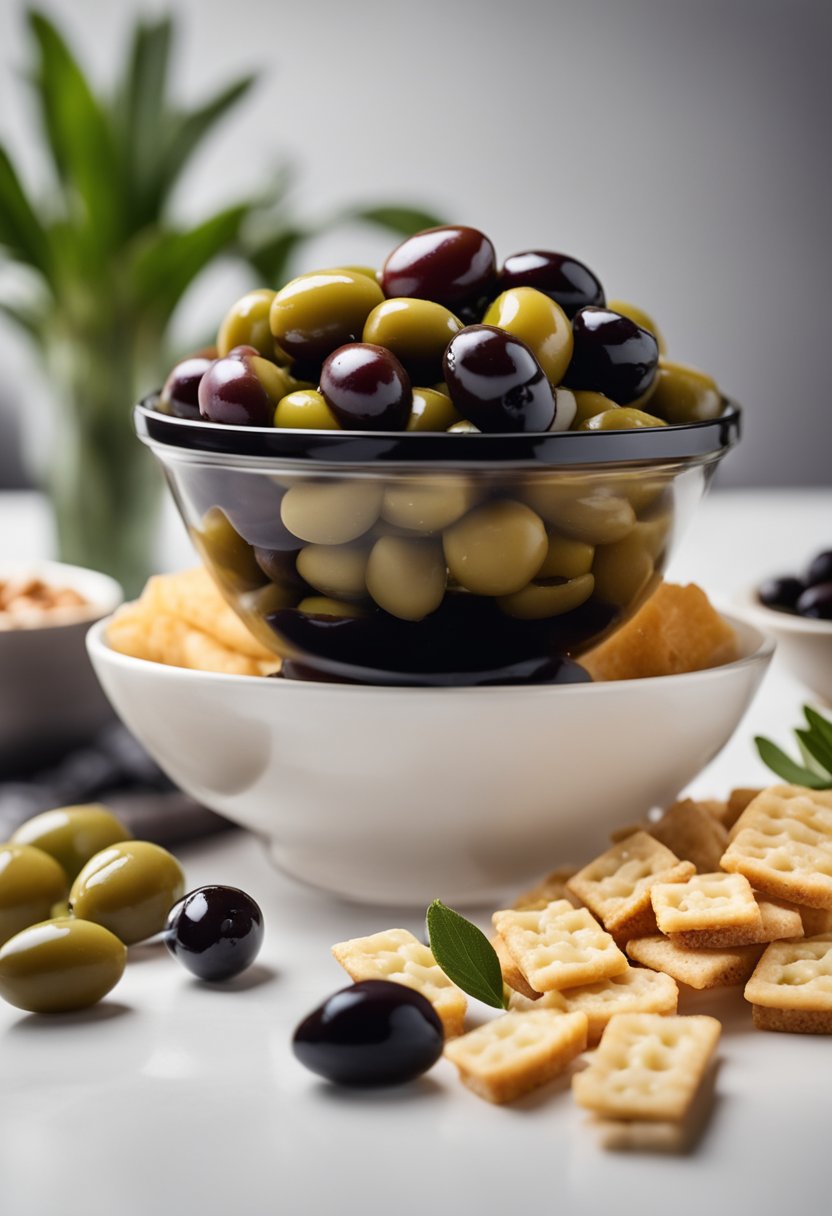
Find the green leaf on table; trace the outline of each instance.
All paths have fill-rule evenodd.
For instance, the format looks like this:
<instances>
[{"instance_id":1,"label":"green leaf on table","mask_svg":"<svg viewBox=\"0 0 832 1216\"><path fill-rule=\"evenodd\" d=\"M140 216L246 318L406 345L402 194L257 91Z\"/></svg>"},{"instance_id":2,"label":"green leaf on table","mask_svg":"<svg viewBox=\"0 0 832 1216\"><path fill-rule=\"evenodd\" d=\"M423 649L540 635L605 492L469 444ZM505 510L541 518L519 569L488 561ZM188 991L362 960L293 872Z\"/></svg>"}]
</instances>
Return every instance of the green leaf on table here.
<instances>
[{"instance_id":1,"label":"green leaf on table","mask_svg":"<svg viewBox=\"0 0 832 1216\"><path fill-rule=\"evenodd\" d=\"M832 784L832 749L821 736L816 735L813 731L797 728L795 732L808 767L815 771L829 783Z\"/></svg>"},{"instance_id":2,"label":"green leaf on table","mask_svg":"<svg viewBox=\"0 0 832 1216\"><path fill-rule=\"evenodd\" d=\"M424 229L439 226L444 222L433 213L417 208L395 204L349 208L340 218L347 220L355 219L386 228L403 236L407 236Z\"/></svg>"},{"instance_id":3,"label":"green leaf on table","mask_svg":"<svg viewBox=\"0 0 832 1216\"><path fill-rule=\"evenodd\" d=\"M12 162L4 147L0 144L0 246L5 247L16 260L27 264L38 270L48 279L50 271L48 241L42 225L25 192Z\"/></svg>"},{"instance_id":4,"label":"green leaf on table","mask_svg":"<svg viewBox=\"0 0 832 1216\"><path fill-rule=\"evenodd\" d=\"M755 743L760 757L767 767L788 783L814 789L822 789L829 788L832 782L821 777L816 773L796 763L778 747L769 740L762 737L755 737Z\"/></svg>"},{"instance_id":5,"label":"green leaf on table","mask_svg":"<svg viewBox=\"0 0 832 1216\"><path fill-rule=\"evenodd\" d=\"M436 899L428 906L426 918L431 950L440 968L456 985L469 995L492 1007L502 1009L506 1008L502 972L496 952L482 931L455 911Z\"/></svg>"}]
</instances>

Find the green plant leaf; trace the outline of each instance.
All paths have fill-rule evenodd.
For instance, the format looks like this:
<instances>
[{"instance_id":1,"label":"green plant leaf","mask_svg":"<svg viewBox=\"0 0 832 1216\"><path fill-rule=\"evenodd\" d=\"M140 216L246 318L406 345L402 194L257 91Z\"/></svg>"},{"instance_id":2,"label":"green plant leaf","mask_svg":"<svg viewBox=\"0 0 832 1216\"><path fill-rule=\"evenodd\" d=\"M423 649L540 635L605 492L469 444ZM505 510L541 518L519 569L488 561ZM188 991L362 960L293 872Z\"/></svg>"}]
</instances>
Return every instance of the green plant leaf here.
<instances>
[{"instance_id":1,"label":"green plant leaf","mask_svg":"<svg viewBox=\"0 0 832 1216\"><path fill-rule=\"evenodd\" d=\"M168 15L154 22L139 21L135 26L122 75L123 83L113 107L113 121L123 178L123 195L128 216L126 232L134 232L158 218L161 178L160 137L165 130L168 113L168 79L174 21Z\"/></svg>"},{"instance_id":2,"label":"green plant leaf","mask_svg":"<svg viewBox=\"0 0 832 1216\"><path fill-rule=\"evenodd\" d=\"M789 757L778 747L766 738L756 736L755 743L760 757L767 767L788 783L815 789L829 788L831 783L810 770L799 765Z\"/></svg>"},{"instance_id":3,"label":"green plant leaf","mask_svg":"<svg viewBox=\"0 0 832 1216\"><path fill-rule=\"evenodd\" d=\"M369 206L360 206L347 209L339 218L346 220L358 220L386 228L405 237L424 229L439 226L444 222L430 211L393 203L385 205Z\"/></svg>"},{"instance_id":4,"label":"green plant leaf","mask_svg":"<svg viewBox=\"0 0 832 1216\"><path fill-rule=\"evenodd\" d=\"M448 978L469 995L494 1008L506 1008L501 967L494 949L484 934L478 928L455 911L436 899L428 906L426 918L431 949L438 964Z\"/></svg>"},{"instance_id":5,"label":"green plant leaf","mask_svg":"<svg viewBox=\"0 0 832 1216\"><path fill-rule=\"evenodd\" d=\"M35 268L48 279L50 274L48 243L42 224L24 190L11 160L4 147L0 146L0 245L4 246L15 259Z\"/></svg>"},{"instance_id":6,"label":"green plant leaf","mask_svg":"<svg viewBox=\"0 0 832 1216\"><path fill-rule=\"evenodd\" d=\"M0 315L3 315L26 333L28 337L38 344L42 342L43 332L43 320L38 313L21 305L0 300Z\"/></svg>"},{"instance_id":7,"label":"green plant leaf","mask_svg":"<svg viewBox=\"0 0 832 1216\"><path fill-rule=\"evenodd\" d=\"M216 127L220 120L246 96L253 86L257 78L256 74L248 74L224 87L212 98L197 108L171 115L167 123L168 131L160 168L160 182L162 193L162 202L167 197L188 162L204 139Z\"/></svg>"},{"instance_id":8,"label":"green plant leaf","mask_svg":"<svg viewBox=\"0 0 832 1216\"><path fill-rule=\"evenodd\" d=\"M798 748L803 765L811 771L825 779L829 779L830 775L818 762L807 748L800 736L801 732L796 730Z\"/></svg>"},{"instance_id":9,"label":"green plant leaf","mask_svg":"<svg viewBox=\"0 0 832 1216\"><path fill-rule=\"evenodd\" d=\"M821 735L810 729L806 730L797 728L795 733L799 741L820 768L828 781L832 785L832 748Z\"/></svg>"},{"instance_id":10,"label":"green plant leaf","mask_svg":"<svg viewBox=\"0 0 832 1216\"><path fill-rule=\"evenodd\" d=\"M262 282L277 289L283 285L287 276L287 269L290 259L296 248L308 238L309 230L296 226L287 226L257 243L252 243L245 247L245 256L257 273Z\"/></svg>"},{"instance_id":11,"label":"green plant leaf","mask_svg":"<svg viewBox=\"0 0 832 1216\"><path fill-rule=\"evenodd\" d=\"M815 736L824 739L828 745L832 750L832 721L826 718L807 704L804 708L804 714L810 729Z\"/></svg>"}]
</instances>

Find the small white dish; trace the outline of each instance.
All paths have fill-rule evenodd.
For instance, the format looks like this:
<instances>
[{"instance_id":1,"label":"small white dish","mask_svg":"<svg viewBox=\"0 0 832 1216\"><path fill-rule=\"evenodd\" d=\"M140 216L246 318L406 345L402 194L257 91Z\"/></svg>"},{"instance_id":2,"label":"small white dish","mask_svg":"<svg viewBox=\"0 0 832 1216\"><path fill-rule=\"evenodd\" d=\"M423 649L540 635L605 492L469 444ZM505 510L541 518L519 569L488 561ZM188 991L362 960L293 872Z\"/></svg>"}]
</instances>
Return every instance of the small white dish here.
<instances>
[{"instance_id":1,"label":"small white dish","mask_svg":"<svg viewBox=\"0 0 832 1216\"><path fill-rule=\"evenodd\" d=\"M752 587L742 592L736 599L733 606L745 619L776 638L778 645L778 652L795 677L824 702L832 705L832 621L817 620L766 607L759 601L756 588Z\"/></svg>"},{"instance_id":2,"label":"small white dish","mask_svg":"<svg viewBox=\"0 0 832 1216\"><path fill-rule=\"evenodd\" d=\"M334 894L363 902L424 907L435 896L456 904L495 903L555 865L580 859L603 847L610 830L670 801L724 746L744 714L769 664L774 644L751 625L734 620L741 658L724 666L685 675L611 683L438 689L375 687L287 681L196 672L123 656L106 645L106 620L89 630L87 645L96 672L117 713L176 784L199 801L263 837L274 861L292 876Z\"/></svg>"}]
</instances>

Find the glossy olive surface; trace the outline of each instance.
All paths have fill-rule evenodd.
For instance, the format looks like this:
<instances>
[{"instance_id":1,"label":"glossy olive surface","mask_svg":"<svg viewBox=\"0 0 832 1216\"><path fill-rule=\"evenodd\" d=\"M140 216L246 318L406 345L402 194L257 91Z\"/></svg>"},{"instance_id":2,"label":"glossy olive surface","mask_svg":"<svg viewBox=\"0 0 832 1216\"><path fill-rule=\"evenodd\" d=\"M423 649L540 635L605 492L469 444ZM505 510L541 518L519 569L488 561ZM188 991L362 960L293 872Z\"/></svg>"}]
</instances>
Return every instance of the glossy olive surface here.
<instances>
[{"instance_id":1,"label":"glossy olive surface","mask_svg":"<svg viewBox=\"0 0 832 1216\"><path fill-rule=\"evenodd\" d=\"M472 303L489 292L496 278L496 254L490 241L480 230L465 226L444 226L426 230L408 238L393 250L387 259L381 273L381 283L386 297L415 297L440 303L453 310L457 306Z\"/></svg>"},{"instance_id":2,"label":"glossy olive surface","mask_svg":"<svg viewBox=\"0 0 832 1216\"><path fill-rule=\"evenodd\" d=\"M650 412L657 414L671 424L687 424L717 417L722 412L724 401L714 378L696 369L661 358L655 380L655 388L649 399Z\"/></svg>"},{"instance_id":3,"label":"glossy olive surface","mask_svg":"<svg viewBox=\"0 0 832 1216\"><path fill-rule=\"evenodd\" d=\"M380 287L368 274L349 270L335 270L303 275L289 282L276 294L270 310L270 324L273 335L281 348L304 365L318 365L334 350L347 343L360 340L368 314L385 298Z\"/></svg>"},{"instance_id":4,"label":"glossy olive surface","mask_svg":"<svg viewBox=\"0 0 832 1216\"><path fill-rule=\"evenodd\" d=\"M527 345L519 339L494 326L478 325L467 327L451 340L444 356L444 372L453 403L461 413L483 431L498 432L535 432L548 430L555 418L555 402L552 390L537 359Z\"/></svg>"},{"instance_id":5,"label":"glossy olive surface","mask_svg":"<svg viewBox=\"0 0 832 1216\"><path fill-rule=\"evenodd\" d=\"M639 306L626 301L617 299L607 301L607 307L612 311L628 317L642 328L653 334L656 339L660 355L664 355L666 351L666 344L662 334L652 315Z\"/></svg>"},{"instance_id":6,"label":"glossy olive surface","mask_svg":"<svg viewBox=\"0 0 832 1216\"><path fill-rule=\"evenodd\" d=\"M621 406L629 404L646 392L655 377L658 364L658 347L655 337L627 318L603 308L587 307L577 313L573 322L574 348L571 363L563 381L570 387L602 393Z\"/></svg>"},{"instance_id":7,"label":"glossy olive surface","mask_svg":"<svg viewBox=\"0 0 832 1216\"><path fill-rule=\"evenodd\" d=\"M378 1086L403 1084L426 1072L441 1057L444 1041L442 1022L430 1002L418 992L403 985L383 980L365 980L334 993L298 1025L293 1036L293 1053L307 1069L337 1084L351 1086Z\"/></svg>"},{"instance_id":8,"label":"glossy olive surface","mask_svg":"<svg viewBox=\"0 0 832 1216\"><path fill-rule=\"evenodd\" d=\"M128 945L152 936L163 929L170 909L184 894L184 874L178 861L165 849L147 841L128 841L106 848L94 856L79 873L70 890L69 903L73 916L103 925Z\"/></svg>"},{"instance_id":9,"label":"glossy olive surface","mask_svg":"<svg viewBox=\"0 0 832 1216\"><path fill-rule=\"evenodd\" d=\"M340 425L343 429L396 431L405 430L410 416L412 400L411 384L406 371L394 354L383 347L367 343L351 343L341 347L328 356L321 369L320 392Z\"/></svg>"},{"instance_id":10,"label":"glossy olive surface","mask_svg":"<svg viewBox=\"0 0 832 1216\"><path fill-rule=\"evenodd\" d=\"M236 888L219 885L207 885L191 891L173 906L167 918L164 940L169 952L193 974L206 981L224 981L240 973L253 963L261 948L264 935L264 924L261 909L251 896Z\"/></svg>"},{"instance_id":11,"label":"glossy olive surface","mask_svg":"<svg viewBox=\"0 0 832 1216\"><path fill-rule=\"evenodd\" d=\"M281 398L276 407L273 421L275 426L299 429L339 429L339 424L333 412L320 392L314 389L302 389L293 391Z\"/></svg>"},{"instance_id":12,"label":"glossy olive surface","mask_svg":"<svg viewBox=\"0 0 832 1216\"><path fill-rule=\"evenodd\" d=\"M12 836L12 842L34 846L52 856L64 869L68 883L72 882L82 868L92 856L111 844L130 839L132 834L107 807L99 804L90 804L57 808L41 813L22 824Z\"/></svg>"},{"instance_id":13,"label":"glossy olive surface","mask_svg":"<svg viewBox=\"0 0 832 1216\"><path fill-rule=\"evenodd\" d=\"M503 292L490 306L483 319L483 323L500 328L525 342L537 359L545 375L553 387L559 384L569 365L573 349L573 335L569 320L562 308L546 294L529 287L516 287Z\"/></svg>"},{"instance_id":14,"label":"glossy olive surface","mask_svg":"<svg viewBox=\"0 0 832 1216\"><path fill-rule=\"evenodd\" d=\"M806 588L806 584L801 580L793 576L783 576L766 579L760 586L758 590L759 599L765 606L786 611L795 611L798 600Z\"/></svg>"},{"instance_id":15,"label":"glossy olive surface","mask_svg":"<svg viewBox=\"0 0 832 1216\"><path fill-rule=\"evenodd\" d=\"M631 407L619 407L621 408L604 410L590 417L582 424L581 429L590 431L607 430L628 430L666 426L667 422L663 418L657 417L642 410Z\"/></svg>"},{"instance_id":16,"label":"glossy olive surface","mask_svg":"<svg viewBox=\"0 0 832 1216\"><path fill-rule=\"evenodd\" d=\"M410 431L429 431L442 432L461 421L461 416L451 401L449 394L430 388L413 388L411 410L406 429Z\"/></svg>"},{"instance_id":17,"label":"glossy olive surface","mask_svg":"<svg viewBox=\"0 0 832 1216\"><path fill-rule=\"evenodd\" d=\"M198 392L200 414L205 420L226 425L267 427L272 424L277 403L286 392L286 380L281 370L260 356L247 353L239 355L233 353L214 362L201 379Z\"/></svg>"},{"instance_id":18,"label":"glossy olive surface","mask_svg":"<svg viewBox=\"0 0 832 1216\"><path fill-rule=\"evenodd\" d=\"M770 578L763 581L757 589L758 599L766 606L780 611L793 613L811 619L832 620L832 550L825 550L816 554L808 564L804 577L789 575Z\"/></svg>"},{"instance_id":19,"label":"glossy olive surface","mask_svg":"<svg viewBox=\"0 0 832 1216\"><path fill-rule=\"evenodd\" d=\"M804 617L821 620L832 620L832 581L825 583L820 583L806 589L797 600L796 607L797 613Z\"/></svg>"},{"instance_id":20,"label":"glossy olive surface","mask_svg":"<svg viewBox=\"0 0 832 1216\"><path fill-rule=\"evenodd\" d=\"M276 292L263 288L248 292L232 305L220 326L217 337L217 350L220 357L228 355L231 350L242 345L249 345L264 357L273 358L275 354L275 341L271 332L269 320L271 305Z\"/></svg>"},{"instance_id":21,"label":"glossy olive surface","mask_svg":"<svg viewBox=\"0 0 832 1216\"><path fill-rule=\"evenodd\" d=\"M70 917L52 919L30 926L10 939L0 949L0 996L9 1003L25 1011L44 1014L70 1012L90 1007L105 997L119 981L124 971L127 954L125 946L116 936L102 926Z\"/></svg>"},{"instance_id":22,"label":"glossy olive surface","mask_svg":"<svg viewBox=\"0 0 832 1216\"><path fill-rule=\"evenodd\" d=\"M162 411L181 418L198 419L200 415L198 392L201 380L212 365L213 360L200 356L192 356L175 365L169 374L160 393L159 407Z\"/></svg>"},{"instance_id":23,"label":"glossy olive surface","mask_svg":"<svg viewBox=\"0 0 832 1216\"><path fill-rule=\"evenodd\" d=\"M31 845L22 843L5 843L0 846L0 944L29 925L49 917L52 906L66 896L67 878L62 866L49 854Z\"/></svg>"},{"instance_id":24,"label":"glossy olive surface","mask_svg":"<svg viewBox=\"0 0 832 1216\"><path fill-rule=\"evenodd\" d=\"M386 300L371 312L364 326L363 342L382 346L391 351L401 362L414 382L428 384L441 378L444 352L450 339L463 328L462 322L445 307L430 300L404 297Z\"/></svg>"},{"instance_id":25,"label":"glossy olive surface","mask_svg":"<svg viewBox=\"0 0 832 1216\"><path fill-rule=\"evenodd\" d=\"M586 265L570 255L549 251L534 250L518 253L506 258L499 275L500 290L521 287L531 287L546 294L559 305L570 319L580 309L587 306L603 306L605 302L603 287L597 277Z\"/></svg>"}]
</instances>

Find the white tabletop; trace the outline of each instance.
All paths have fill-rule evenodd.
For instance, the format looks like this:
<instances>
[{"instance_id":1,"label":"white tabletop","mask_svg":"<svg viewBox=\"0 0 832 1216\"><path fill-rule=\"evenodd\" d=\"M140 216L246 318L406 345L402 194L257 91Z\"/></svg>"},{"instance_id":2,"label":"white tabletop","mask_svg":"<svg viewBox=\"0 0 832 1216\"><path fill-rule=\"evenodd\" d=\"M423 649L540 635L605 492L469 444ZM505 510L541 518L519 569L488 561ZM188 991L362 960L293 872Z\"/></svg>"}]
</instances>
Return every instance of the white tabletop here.
<instances>
[{"instance_id":1,"label":"white tabletop","mask_svg":"<svg viewBox=\"0 0 832 1216\"><path fill-rule=\"evenodd\" d=\"M685 996L682 1011L712 1011L725 1022L714 1116L697 1153L682 1159L602 1154L564 1087L550 1087L510 1108L492 1108L461 1087L445 1061L411 1087L365 1092L333 1089L306 1072L293 1058L289 1041L296 1022L346 978L329 956L330 943L400 923L419 931L419 915L342 904L300 887L269 867L254 837L235 833L180 850L190 886L219 881L248 889L263 906L268 932L259 964L222 989L201 986L156 947L134 947L125 977L110 999L89 1013L45 1019L0 1007L0 1213L4 1216L139 1216L174 1211L196 1216L356 1213L366 1216L533 1211L571 1216L700 1215L704 1209L769 1216L800 1205L803 1212L824 1212L832 1174L825 1155L832 1112L832 1042L828 1039L755 1032L738 990ZM701 507L670 576L699 581L721 603L766 572L792 570L832 539L832 491L715 494ZM724 795L730 786L767 781L750 741L760 731L786 740L806 696L775 661L760 693L729 747L691 787L694 793ZM36 499L0 495L0 557L33 552L49 542Z\"/></svg>"}]
</instances>

